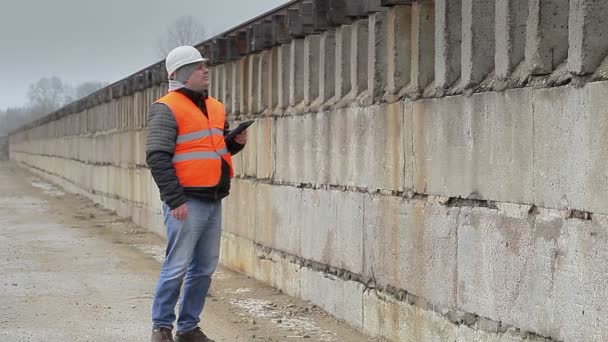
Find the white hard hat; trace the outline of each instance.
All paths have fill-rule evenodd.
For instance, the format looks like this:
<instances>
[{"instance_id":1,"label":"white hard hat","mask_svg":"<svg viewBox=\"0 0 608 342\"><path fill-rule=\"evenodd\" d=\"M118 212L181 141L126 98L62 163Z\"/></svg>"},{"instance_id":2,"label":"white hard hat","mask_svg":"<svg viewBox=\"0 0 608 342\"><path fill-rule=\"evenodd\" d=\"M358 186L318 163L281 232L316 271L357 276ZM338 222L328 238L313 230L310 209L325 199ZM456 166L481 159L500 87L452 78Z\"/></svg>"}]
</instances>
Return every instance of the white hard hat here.
<instances>
[{"instance_id":1,"label":"white hard hat","mask_svg":"<svg viewBox=\"0 0 608 342\"><path fill-rule=\"evenodd\" d=\"M167 56L165 63L167 72L169 76L182 66L194 63L207 61L209 59L204 59L199 51L195 48L191 46L179 46L171 51Z\"/></svg>"}]
</instances>

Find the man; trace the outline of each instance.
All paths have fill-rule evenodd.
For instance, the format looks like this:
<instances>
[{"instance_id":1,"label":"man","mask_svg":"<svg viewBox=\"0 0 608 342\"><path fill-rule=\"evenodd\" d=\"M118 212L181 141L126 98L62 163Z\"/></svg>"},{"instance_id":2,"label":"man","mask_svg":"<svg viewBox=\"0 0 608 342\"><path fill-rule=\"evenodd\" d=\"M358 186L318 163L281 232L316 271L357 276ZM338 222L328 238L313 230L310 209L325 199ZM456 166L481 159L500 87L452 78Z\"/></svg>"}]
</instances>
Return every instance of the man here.
<instances>
[{"instance_id":1,"label":"man","mask_svg":"<svg viewBox=\"0 0 608 342\"><path fill-rule=\"evenodd\" d=\"M231 156L242 150L248 137L245 131L235 136L234 141L224 141L228 128L223 106L219 101L206 95L209 82L205 61L198 50L190 46L180 46L169 53L166 59L166 67L169 78L169 92L150 106L148 119L146 151L147 163L160 192L163 208L168 242L164 261L156 289L152 311L153 330L152 342L173 341L172 331L175 318L175 308L183 281L183 292L177 319L176 342L192 342L213 341L204 334L198 326L213 273L218 263L221 231L221 200L229 194L230 178L234 175Z\"/></svg>"}]
</instances>

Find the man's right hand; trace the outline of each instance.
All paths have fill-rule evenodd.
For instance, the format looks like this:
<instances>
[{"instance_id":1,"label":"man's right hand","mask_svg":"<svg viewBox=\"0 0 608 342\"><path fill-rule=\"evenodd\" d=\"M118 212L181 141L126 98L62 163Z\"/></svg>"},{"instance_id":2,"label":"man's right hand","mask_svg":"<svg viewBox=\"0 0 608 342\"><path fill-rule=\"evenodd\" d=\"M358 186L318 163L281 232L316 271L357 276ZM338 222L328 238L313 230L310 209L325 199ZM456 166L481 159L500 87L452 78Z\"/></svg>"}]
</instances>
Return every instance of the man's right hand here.
<instances>
[{"instance_id":1,"label":"man's right hand","mask_svg":"<svg viewBox=\"0 0 608 342\"><path fill-rule=\"evenodd\" d=\"M171 211L172 216L176 219L180 221L181 221L185 220L188 214L188 208L186 203L185 203L180 206L172 210Z\"/></svg>"}]
</instances>

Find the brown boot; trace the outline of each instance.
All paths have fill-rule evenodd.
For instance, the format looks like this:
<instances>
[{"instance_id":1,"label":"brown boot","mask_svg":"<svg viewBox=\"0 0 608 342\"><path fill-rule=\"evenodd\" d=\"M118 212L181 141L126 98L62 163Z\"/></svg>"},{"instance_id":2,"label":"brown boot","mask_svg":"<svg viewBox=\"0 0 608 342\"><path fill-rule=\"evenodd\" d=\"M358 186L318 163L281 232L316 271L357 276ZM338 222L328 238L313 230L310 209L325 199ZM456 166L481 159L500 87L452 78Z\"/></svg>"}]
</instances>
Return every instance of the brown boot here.
<instances>
[{"instance_id":1,"label":"brown boot","mask_svg":"<svg viewBox=\"0 0 608 342\"><path fill-rule=\"evenodd\" d=\"M199 327L196 327L196 328L190 331L183 333L177 333L175 342L215 342L215 341L209 338L203 333Z\"/></svg>"},{"instance_id":2,"label":"brown boot","mask_svg":"<svg viewBox=\"0 0 608 342\"><path fill-rule=\"evenodd\" d=\"M162 327L154 327L153 330L151 340L153 342L174 342L171 329L166 328Z\"/></svg>"}]
</instances>

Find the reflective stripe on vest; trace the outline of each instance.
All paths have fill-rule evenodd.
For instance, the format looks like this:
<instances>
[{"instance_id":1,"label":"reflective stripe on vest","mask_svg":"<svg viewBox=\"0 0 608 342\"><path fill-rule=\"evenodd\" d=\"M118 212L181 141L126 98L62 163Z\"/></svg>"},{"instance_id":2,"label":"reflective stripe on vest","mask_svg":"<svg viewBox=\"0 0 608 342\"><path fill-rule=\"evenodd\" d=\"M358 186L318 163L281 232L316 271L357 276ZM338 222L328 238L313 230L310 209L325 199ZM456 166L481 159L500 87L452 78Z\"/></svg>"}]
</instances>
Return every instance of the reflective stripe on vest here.
<instances>
[{"instance_id":1,"label":"reflective stripe on vest","mask_svg":"<svg viewBox=\"0 0 608 342\"><path fill-rule=\"evenodd\" d=\"M207 110L207 116L186 96L178 92L170 92L156 102L166 104L171 110L178 125L178 133L173 161L173 165L180 183L184 187L213 187L219 185L222 169L222 160L226 162L230 169L230 178L234 175L232 160L224 140L225 113L222 103L211 97L207 98L206 104Z\"/></svg>"},{"instance_id":2,"label":"reflective stripe on vest","mask_svg":"<svg viewBox=\"0 0 608 342\"><path fill-rule=\"evenodd\" d=\"M191 141L198 139L204 138L215 134L224 136L223 135L224 131L216 128L212 128L214 129L208 130L206 129L178 136L177 139L176 143L178 144Z\"/></svg>"}]
</instances>

